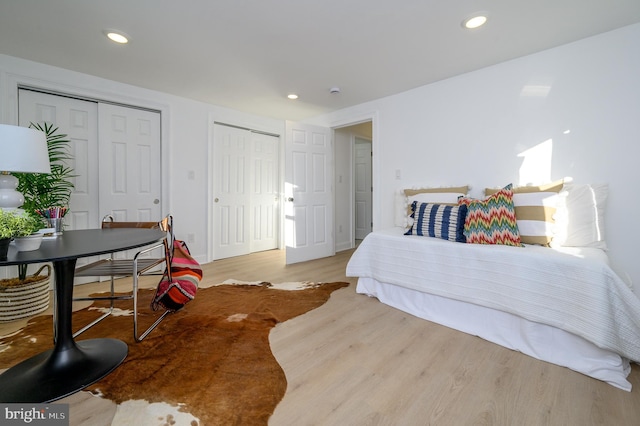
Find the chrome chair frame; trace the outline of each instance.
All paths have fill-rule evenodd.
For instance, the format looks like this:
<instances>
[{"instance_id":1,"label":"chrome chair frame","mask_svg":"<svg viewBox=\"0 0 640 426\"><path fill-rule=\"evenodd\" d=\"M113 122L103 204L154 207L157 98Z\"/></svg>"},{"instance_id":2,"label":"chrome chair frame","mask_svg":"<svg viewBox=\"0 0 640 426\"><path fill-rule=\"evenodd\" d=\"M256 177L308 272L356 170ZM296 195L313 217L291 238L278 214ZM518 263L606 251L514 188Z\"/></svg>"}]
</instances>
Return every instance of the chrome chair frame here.
<instances>
[{"instance_id":1,"label":"chrome chair frame","mask_svg":"<svg viewBox=\"0 0 640 426\"><path fill-rule=\"evenodd\" d=\"M150 246L138 251L132 259L114 259L113 256L76 268L75 277L86 276L110 276L110 294L106 296L83 297L73 298L73 301L85 301L106 300L110 301L109 309L101 316L74 333L74 338L108 317L113 313L115 307L113 303L117 300L133 300L133 336L136 342L142 341L150 332L154 330L165 317L173 311L165 310L150 327L138 335L138 299L139 277L143 275L150 275L149 271L164 263L166 268L170 267L171 257L174 237L173 230L173 219L170 214L158 222L116 222L110 214L103 218L102 228L151 228L158 227L167 232L167 237L160 243ZM117 296L115 292L115 277L122 278L132 275L133 281L132 294ZM164 258L143 258L144 255L159 248L163 250ZM164 271L160 271L155 275L162 275Z\"/></svg>"}]
</instances>

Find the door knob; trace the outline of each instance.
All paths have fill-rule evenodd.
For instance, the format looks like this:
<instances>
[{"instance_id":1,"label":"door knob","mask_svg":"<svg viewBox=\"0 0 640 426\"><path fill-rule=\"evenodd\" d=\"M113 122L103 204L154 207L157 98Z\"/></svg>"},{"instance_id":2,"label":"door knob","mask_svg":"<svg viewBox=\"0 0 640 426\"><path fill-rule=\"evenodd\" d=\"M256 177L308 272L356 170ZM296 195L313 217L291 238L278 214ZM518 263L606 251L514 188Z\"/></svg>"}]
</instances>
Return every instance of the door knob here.
<instances>
[{"instance_id":1,"label":"door knob","mask_svg":"<svg viewBox=\"0 0 640 426\"><path fill-rule=\"evenodd\" d=\"M218 203L219 202L219 198L216 197L214 200L215 203Z\"/></svg>"},{"instance_id":2,"label":"door knob","mask_svg":"<svg viewBox=\"0 0 640 426\"><path fill-rule=\"evenodd\" d=\"M293 202L294 200L294 198L292 197L288 197L287 200L289 202Z\"/></svg>"},{"instance_id":3,"label":"door knob","mask_svg":"<svg viewBox=\"0 0 640 426\"><path fill-rule=\"evenodd\" d=\"M158 205L160 201L158 200L160 199L154 199L153 203L157 205L157 203Z\"/></svg>"}]
</instances>

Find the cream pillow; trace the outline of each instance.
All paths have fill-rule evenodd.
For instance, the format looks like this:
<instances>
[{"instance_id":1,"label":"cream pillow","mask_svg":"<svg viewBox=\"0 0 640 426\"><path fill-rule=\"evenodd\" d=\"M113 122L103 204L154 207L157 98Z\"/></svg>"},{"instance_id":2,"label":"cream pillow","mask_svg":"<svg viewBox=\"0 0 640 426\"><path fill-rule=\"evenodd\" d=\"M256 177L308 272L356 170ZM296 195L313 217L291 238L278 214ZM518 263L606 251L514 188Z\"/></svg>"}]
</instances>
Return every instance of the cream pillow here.
<instances>
[{"instance_id":1,"label":"cream pillow","mask_svg":"<svg viewBox=\"0 0 640 426\"><path fill-rule=\"evenodd\" d=\"M451 205L457 205L458 197L467 195L470 186L466 185L457 187L431 187L415 189L415 188L402 190L400 194L401 199L399 215L396 215L396 226L410 227L414 223L411 217L411 204L415 201L422 203L442 204Z\"/></svg>"}]
</instances>

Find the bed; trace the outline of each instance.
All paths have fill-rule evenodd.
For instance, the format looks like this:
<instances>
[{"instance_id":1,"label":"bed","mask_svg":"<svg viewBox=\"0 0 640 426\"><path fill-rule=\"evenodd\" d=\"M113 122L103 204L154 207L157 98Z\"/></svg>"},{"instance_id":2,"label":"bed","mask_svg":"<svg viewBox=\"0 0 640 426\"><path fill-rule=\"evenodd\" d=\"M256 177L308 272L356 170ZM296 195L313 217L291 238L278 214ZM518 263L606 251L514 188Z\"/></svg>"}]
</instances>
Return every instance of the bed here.
<instances>
[{"instance_id":1,"label":"bed","mask_svg":"<svg viewBox=\"0 0 640 426\"><path fill-rule=\"evenodd\" d=\"M610 267L605 250L588 247L560 247L554 248L531 245L517 246L468 244L415 235L404 235L405 228L397 227L369 234L355 251L347 266L346 275L358 278L356 292L377 298L384 303L419 317L468 333L539 359L569 368L627 391L632 389L627 377L630 371L630 361L640 361L640 300Z\"/></svg>"}]
</instances>

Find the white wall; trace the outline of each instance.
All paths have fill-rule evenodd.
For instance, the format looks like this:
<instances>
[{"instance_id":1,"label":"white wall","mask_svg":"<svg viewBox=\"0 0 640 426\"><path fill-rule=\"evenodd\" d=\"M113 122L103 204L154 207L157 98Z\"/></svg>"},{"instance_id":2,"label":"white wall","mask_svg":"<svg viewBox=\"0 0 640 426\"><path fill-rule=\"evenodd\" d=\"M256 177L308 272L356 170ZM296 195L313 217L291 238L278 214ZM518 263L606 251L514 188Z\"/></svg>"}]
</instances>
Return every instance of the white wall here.
<instances>
[{"instance_id":1,"label":"white wall","mask_svg":"<svg viewBox=\"0 0 640 426\"><path fill-rule=\"evenodd\" d=\"M0 54L0 123L17 124L17 85L23 84L47 90L160 110L162 114L163 174L163 211L174 215L175 230L178 238L186 240L190 233L196 238L188 245L191 251L200 262L210 261L211 256L208 238L210 219L209 205L211 152L213 121L219 121L277 134L284 134L284 122L251 115L166 94L49 66ZM193 171L194 179L188 179L189 171Z\"/></svg>"},{"instance_id":2,"label":"white wall","mask_svg":"<svg viewBox=\"0 0 640 426\"><path fill-rule=\"evenodd\" d=\"M552 140L552 157L533 170L538 180L549 180L571 176L576 183L608 183L610 187L606 218L607 238L612 265L623 279L633 281L636 293L640 295L640 263L637 259L636 241L638 237L636 214L640 209L638 158L640 154L640 23L627 27L371 102L314 118L308 122L331 127L365 115L375 115L373 141L374 163L374 228L379 229L394 226L394 195L399 188L423 185L431 186L472 184L472 196L480 197L485 186L499 186L509 183L524 184L534 179L521 168L524 159L519 154L546 141ZM402 180L395 179L395 169L401 170Z\"/></svg>"}]
</instances>

